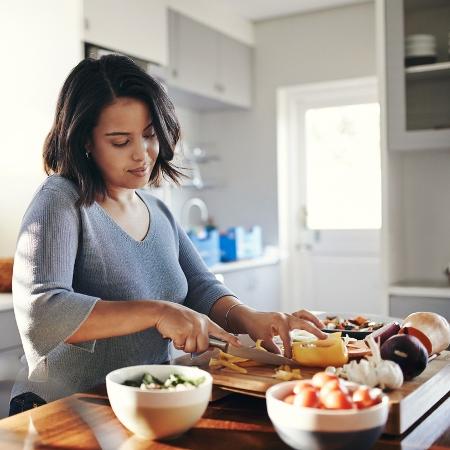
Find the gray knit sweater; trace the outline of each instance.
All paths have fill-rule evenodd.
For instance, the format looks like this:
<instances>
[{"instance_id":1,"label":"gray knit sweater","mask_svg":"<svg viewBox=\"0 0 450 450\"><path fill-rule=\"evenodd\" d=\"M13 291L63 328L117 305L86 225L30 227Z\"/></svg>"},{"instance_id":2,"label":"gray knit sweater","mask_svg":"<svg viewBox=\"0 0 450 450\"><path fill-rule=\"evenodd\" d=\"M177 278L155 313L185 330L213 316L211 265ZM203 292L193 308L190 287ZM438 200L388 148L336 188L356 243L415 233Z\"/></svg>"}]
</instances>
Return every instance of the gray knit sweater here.
<instances>
[{"instance_id":1,"label":"gray knit sweater","mask_svg":"<svg viewBox=\"0 0 450 450\"><path fill-rule=\"evenodd\" d=\"M99 299L112 300L154 299L179 303L207 315L215 301L223 296L232 294L207 268L185 233L162 202L143 190L136 191L150 210L150 228L143 241L136 241L121 228L98 203L85 207L75 207L78 191L72 182L58 175L52 175L40 186L24 216L19 234L14 266L13 283L14 310L24 349L23 367L12 391L12 397L27 391L32 391L48 401L90 388L104 381L107 373L117 368L140 364L161 363L168 360L168 342L154 328L124 336L73 344L64 343L83 323Z\"/></svg>"}]
</instances>

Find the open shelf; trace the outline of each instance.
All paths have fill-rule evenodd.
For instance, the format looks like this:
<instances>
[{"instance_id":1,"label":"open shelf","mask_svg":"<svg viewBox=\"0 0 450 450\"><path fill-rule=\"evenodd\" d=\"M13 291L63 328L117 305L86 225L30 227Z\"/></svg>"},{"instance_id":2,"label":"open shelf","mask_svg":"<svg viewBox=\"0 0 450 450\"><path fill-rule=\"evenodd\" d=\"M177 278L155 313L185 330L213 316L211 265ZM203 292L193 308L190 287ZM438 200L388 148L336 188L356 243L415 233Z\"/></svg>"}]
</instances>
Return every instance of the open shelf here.
<instances>
[{"instance_id":1,"label":"open shelf","mask_svg":"<svg viewBox=\"0 0 450 450\"><path fill-rule=\"evenodd\" d=\"M443 62L431 64L412 66L405 69L407 80L416 80L436 78L448 78L450 81L450 61L446 61L448 62Z\"/></svg>"},{"instance_id":2,"label":"open shelf","mask_svg":"<svg viewBox=\"0 0 450 450\"><path fill-rule=\"evenodd\" d=\"M440 298L448 298L450 302L450 283L443 281L418 280L416 281L401 281L390 286L388 291L390 295L413 297Z\"/></svg>"}]
</instances>

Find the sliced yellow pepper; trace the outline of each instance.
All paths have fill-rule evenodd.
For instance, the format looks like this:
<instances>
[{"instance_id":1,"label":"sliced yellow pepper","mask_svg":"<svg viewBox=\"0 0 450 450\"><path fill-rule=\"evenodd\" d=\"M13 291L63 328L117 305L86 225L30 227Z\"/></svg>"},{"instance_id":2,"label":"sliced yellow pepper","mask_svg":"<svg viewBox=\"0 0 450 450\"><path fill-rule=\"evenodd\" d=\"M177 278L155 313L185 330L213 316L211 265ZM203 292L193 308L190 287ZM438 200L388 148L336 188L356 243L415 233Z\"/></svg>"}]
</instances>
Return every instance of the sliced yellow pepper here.
<instances>
[{"instance_id":1,"label":"sliced yellow pepper","mask_svg":"<svg viewBox=\"0 0 450 450\"><path fill-rule=\"evenodd\" d=\"M289 366L287 365L283 365L275 369L275 373L272 378L274 378L285 381L289 381L294 379L298 380L302 379L300 369L297 368L293 369Z\"/></svg>"},{"instance_id":2,"label":"sliced yellow pepper","mask_svg":"<svg viewBox=\"0 0 450 450\"><path fill-rule=\"evenodd\" d=\"M309 367L313 367L342 366L348 362L348 351L343 341L342 341L340 332L329 334L329 337L325 340L317 340L309 343L299 342L292 342L292 350L293 358L301 365Z\"/></svg>"}]
</instances>

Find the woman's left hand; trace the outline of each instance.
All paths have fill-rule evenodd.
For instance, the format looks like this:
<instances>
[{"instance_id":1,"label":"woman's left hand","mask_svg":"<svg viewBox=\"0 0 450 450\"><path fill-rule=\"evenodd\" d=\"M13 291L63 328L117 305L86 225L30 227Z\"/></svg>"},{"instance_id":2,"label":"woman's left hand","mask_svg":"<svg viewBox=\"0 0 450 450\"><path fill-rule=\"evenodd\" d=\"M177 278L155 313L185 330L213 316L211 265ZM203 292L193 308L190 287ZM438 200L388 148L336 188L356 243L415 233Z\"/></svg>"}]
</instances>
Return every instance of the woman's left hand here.
<instances>
[{"instance_id":1,"label":"woman's left hand","mask_svg":"<svg viewBox=\"0 0 450 450\"><path fill-rule=\"evenodd\" d=\"M262 346L269 351L279 354L281 352L278 346L273 341L274 336L280 336L283 343L284 351L284 355L290 359L292 355L291 346L290 330L301 329L309 332L321 339L325 339L328 335L320 330L325 326L318 318L308 311L302 310L289 314L277 312L260 312L244 306L234 309L235 317L233 321L239 326L235 329L245 330L254 341L258 339L262 340Z\"/></svg>"}]
</instances>

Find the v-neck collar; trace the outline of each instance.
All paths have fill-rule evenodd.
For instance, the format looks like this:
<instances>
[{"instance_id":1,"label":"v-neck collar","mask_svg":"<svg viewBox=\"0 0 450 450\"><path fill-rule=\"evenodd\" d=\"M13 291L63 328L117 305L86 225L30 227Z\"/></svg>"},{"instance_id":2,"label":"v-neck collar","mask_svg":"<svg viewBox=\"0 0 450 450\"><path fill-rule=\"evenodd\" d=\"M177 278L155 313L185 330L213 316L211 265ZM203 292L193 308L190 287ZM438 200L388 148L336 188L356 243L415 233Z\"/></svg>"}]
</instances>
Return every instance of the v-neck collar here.
<instances>
[{"instance_id":1,"label":"v-neck collar","mask_svg":"<svg viewBox=\"0 0 450 450\"><path fill-rule=\"evenodd\" d=\"M105 217L112 223L115 228L129 240L137 244L142 244L149 240L153 236L155 228L154 223L154 218L151 212L151 209L149 205L142 195L136 190L136 194L142 202L146 208L148 213L149 221L149 225L146 233L142 240L137 240L133 237L120 226L113 218L105 208L103 208L96 200L94 203L102 212Z\"/></svg>"}]
</instances>

